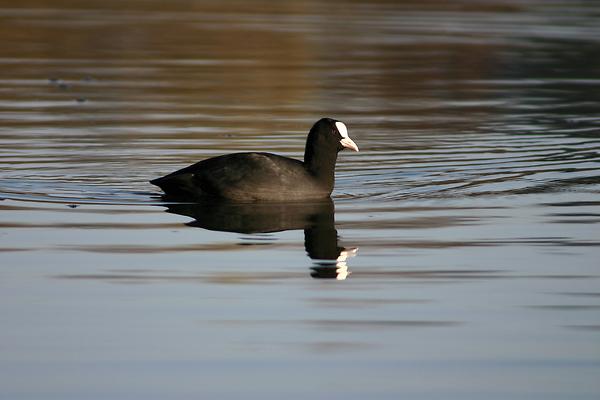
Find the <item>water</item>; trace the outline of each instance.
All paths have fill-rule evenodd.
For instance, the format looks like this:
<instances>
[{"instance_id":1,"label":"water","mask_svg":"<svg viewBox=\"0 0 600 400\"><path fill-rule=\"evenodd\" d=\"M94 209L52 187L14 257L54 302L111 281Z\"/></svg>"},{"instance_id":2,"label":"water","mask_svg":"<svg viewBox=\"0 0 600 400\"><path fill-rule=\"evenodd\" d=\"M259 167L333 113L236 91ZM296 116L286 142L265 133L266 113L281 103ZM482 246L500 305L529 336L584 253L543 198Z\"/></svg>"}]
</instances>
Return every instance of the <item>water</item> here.
<instances>
[{"instance_id":1,"label":"water","mask_svg":"<svg viewBox=\"0 0 600 400\"><path fill-rule=\"evenodd\" d=\"M353 2L51 1L0 2L0 167L0 399L298 398L541 399L596 399L600 392L600 269L600 27L598 2L557 1ZM165 205L148 180L213 155L258 149L301 159L308 128L323 115L344 120L361 153L340 153L333 202L269 206Z\"/></svg>"}]
</instances>

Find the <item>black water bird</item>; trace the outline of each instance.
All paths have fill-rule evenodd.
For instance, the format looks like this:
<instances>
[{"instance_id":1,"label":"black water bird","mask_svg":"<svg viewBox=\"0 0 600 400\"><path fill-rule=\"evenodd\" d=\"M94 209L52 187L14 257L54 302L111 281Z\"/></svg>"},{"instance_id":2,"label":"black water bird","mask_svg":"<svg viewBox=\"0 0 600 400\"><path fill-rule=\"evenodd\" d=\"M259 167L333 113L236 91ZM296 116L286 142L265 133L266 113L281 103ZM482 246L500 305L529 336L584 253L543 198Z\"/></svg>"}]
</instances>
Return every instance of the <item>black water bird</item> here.
<instances>
[{"instance_id":1,"label":"black water bird","mask_svg":"<svg viewBox=\"0 0 600 400\"><path fill-rule=\"evenodd\" d=\"M163 190L168 198L181 200L214 198L245 202L270 201L298 201L324 199L329 197L334 187L334 172L338 152L346 148L359 152L358 146L349 138L345 123L329 118L323 118L315 123L308 134L303 162L298 160L264 152L254 152L236 153L209 158L160 178L149 181Z\"/></svg>"}]
</instances>

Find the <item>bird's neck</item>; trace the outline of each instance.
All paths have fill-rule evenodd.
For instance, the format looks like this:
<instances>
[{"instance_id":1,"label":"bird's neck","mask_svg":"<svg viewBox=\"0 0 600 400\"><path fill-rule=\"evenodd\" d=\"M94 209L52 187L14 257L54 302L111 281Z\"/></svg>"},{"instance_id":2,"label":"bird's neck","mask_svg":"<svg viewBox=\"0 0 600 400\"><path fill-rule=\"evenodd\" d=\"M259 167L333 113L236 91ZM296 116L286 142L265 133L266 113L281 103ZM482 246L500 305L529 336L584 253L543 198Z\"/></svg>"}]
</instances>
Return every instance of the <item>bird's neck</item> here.
<instances>
[{"instance_id":1,"label":"bird's neck","mask_svg":"<svg viewBox=\"0 0 600 400\"><path fill-rule=\"evenodd\" d=\"M320 182L323 187L333 191L335 176L335 167L337 159L337 149L328 149L321 147L319 149L319 143L307 144L304 159L305 168ZM321 144L325 146L327 144Z\"/></svg>"}]
</instances>

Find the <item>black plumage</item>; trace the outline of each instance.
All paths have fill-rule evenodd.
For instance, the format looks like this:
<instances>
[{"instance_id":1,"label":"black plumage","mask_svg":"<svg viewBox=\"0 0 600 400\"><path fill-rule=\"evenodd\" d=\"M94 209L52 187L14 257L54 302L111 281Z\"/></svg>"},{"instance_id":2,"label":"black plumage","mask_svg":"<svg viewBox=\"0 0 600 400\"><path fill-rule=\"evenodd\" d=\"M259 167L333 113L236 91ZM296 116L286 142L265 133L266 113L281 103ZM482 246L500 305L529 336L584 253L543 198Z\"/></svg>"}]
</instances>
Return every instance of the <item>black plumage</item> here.
<instances>
[{"instance_id":1,"label":"black plumage","mask_svg":"<svg viewBox=\"0 0 600 400\"><path fill-rule=\"evenodd\" d=\"M338 152L346 148L358 151L356 144L349 138L344 124L333 119L323 118L315 123L308 134L303 162L298 160L269 153L259 152L236 153L209 158L160 178L149 181L159 187L166 193L168 198L185 200L213 198L234 201L296 201L329 198L334 186L334 172Z\"/></svg>"}]
</instances>

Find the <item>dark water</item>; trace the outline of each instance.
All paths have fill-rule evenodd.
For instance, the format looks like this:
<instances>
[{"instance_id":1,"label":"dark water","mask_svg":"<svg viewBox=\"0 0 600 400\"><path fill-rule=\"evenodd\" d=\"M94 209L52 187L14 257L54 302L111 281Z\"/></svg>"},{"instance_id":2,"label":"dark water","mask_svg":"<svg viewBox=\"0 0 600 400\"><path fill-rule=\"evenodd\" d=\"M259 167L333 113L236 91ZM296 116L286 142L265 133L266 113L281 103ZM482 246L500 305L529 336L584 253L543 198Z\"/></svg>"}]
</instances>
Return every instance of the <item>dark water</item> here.
<instances>
[{"instance_id":1,"label":"dark water","mask_svg":"<svg viewBox=\"0 0 600 400\"><path fill-rule=\"evenodd\" d=\"M592 1L379 1L285 2L263 1L0 1L0 342L0 399L302 398L513 399L596 399L600 393L600 3ZM340 154L332 202L269 206L165 205L148 180L212 155L260 149L301 159L307 129L323 115L343 120L362 152Z\"/></svg>"}]
</instances>

